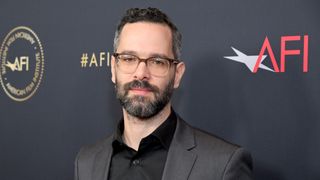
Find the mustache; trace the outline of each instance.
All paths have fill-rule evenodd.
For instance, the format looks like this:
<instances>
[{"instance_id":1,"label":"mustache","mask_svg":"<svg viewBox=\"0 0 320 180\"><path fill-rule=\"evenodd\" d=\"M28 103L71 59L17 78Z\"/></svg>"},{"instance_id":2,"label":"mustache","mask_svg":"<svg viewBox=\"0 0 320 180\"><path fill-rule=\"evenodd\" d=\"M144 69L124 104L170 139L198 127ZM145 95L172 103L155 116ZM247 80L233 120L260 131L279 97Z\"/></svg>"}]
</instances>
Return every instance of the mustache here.
<instances>
[{"instance_id":1,"label":"mustache","mask_svg":"<svg viewBox=\"0 0 320 180\"><path fill-rule=\"evenodd\" d=\"M149 91L158 92L159 92L159 88L150 84L148 81L144 81L134 80L130 82L125 84L123 88L127 93L130 89L139 88L148 89Z\"/></svg>"}]
</instances>

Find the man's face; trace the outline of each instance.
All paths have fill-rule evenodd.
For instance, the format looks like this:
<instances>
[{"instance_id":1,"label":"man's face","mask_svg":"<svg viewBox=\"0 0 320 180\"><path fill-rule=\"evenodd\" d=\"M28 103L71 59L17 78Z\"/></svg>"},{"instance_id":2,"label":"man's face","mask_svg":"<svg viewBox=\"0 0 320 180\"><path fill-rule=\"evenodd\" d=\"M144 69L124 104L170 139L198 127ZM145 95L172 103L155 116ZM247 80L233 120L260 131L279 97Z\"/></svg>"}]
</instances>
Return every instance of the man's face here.
<instances>
[{"instance_id":1,"label":"man's face","mask_svg":"<svg viewBox=\"0 0 320 180\"><path fill-rule=\"evenodd\" d=\"M144 62L140 63L137 68L133 73L125 73L119 69L119 68L113 56L112 61L112 80L116 85L116 90L117 96L125 110L131 115L143 119L149 118L160 112L169 102L174 88L178 87L185 68L183 63L179 63L178 65L171 64L169 71L162 76L153 76ZM138 22L136 23L129 23L124 26L120 35L119 44L117 49L117 53L135 55L141 58L145 58L157 56L170 58L174 58L172 50L172 34L170 29L168 26L161 24L145 22Z\"/></svg>"}]
</instances>

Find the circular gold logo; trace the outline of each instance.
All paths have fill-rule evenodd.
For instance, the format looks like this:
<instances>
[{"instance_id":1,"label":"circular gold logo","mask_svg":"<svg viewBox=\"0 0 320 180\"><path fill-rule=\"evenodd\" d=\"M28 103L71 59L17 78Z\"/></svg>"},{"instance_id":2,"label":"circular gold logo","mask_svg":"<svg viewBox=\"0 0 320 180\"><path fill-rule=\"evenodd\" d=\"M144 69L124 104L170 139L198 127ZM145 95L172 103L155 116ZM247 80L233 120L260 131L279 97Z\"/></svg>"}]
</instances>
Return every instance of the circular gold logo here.
<instances>
[{"instance_id":1,"label":"circular gold logo","mask_svg":"<svg viewBox=\"0 0 320 180\"><path fill-rule=\"evenodd\" d=\"M44 68L44 55L42 46L40 41L38 37L34 31L28 27L23 26L19 26L11 30L7 35L4 40L0 48L0 82L2 87L7 95L12 99L16 101L24 101L32 97L37 90L41 82L43 76Z\"/></svg>"}]
</instances>

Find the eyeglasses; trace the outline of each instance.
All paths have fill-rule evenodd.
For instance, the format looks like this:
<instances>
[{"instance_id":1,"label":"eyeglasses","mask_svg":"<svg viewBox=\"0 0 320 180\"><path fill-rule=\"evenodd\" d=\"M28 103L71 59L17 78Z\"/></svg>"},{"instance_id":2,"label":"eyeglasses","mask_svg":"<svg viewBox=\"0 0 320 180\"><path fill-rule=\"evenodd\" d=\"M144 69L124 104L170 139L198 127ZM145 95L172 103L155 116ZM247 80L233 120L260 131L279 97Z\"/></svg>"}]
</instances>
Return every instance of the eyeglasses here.
<instances>
[{"instance_id":1,"label":"eyeglasses","mask_svg":"<svg viewBox=\"0 0 320 180\"><path fill-rule=\"evenodd\" d=\"M167 74L171 64L177 64L181 62L180 60L173 59L162 57L151 57L144 59L138 57L138 56L130 54L126 54L114 53L113 56L115 57L117 64L119 68L122 72L130 74L135 72L140 62L145 62L147 67L151 74L151 75L158 76L164 76Z\"/></svg>"}]
</instances>

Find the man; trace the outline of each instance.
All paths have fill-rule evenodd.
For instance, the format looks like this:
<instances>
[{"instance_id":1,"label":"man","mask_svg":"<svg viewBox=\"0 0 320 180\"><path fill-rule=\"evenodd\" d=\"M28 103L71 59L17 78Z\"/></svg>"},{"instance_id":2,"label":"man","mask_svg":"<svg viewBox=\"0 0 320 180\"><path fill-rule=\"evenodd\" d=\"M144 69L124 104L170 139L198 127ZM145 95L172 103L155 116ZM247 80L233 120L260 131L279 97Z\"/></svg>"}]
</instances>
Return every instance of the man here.
<instances>
[{"instance_id":1,"label":"man","mask_svg":"<svg viewBox=\"0 0 320 180\"><path fill-rule=\"evenodd\" d=\"M210 180L247 180L252 179L252 164L250 155L240 147L192 127L180 118L172 109L170 99L174 89L178 88L186 66L180 59L181 35L176 27L165 14L155 8L140 9L136 8L127 10L117 29L114 41L114 53L111 61L112 81L115 85L116 93L123 109L123 118L119 123L114 134L92 146L82 148L78 154L75 163L75 180L82 180Z\"/></svg>"}]
</instances>

